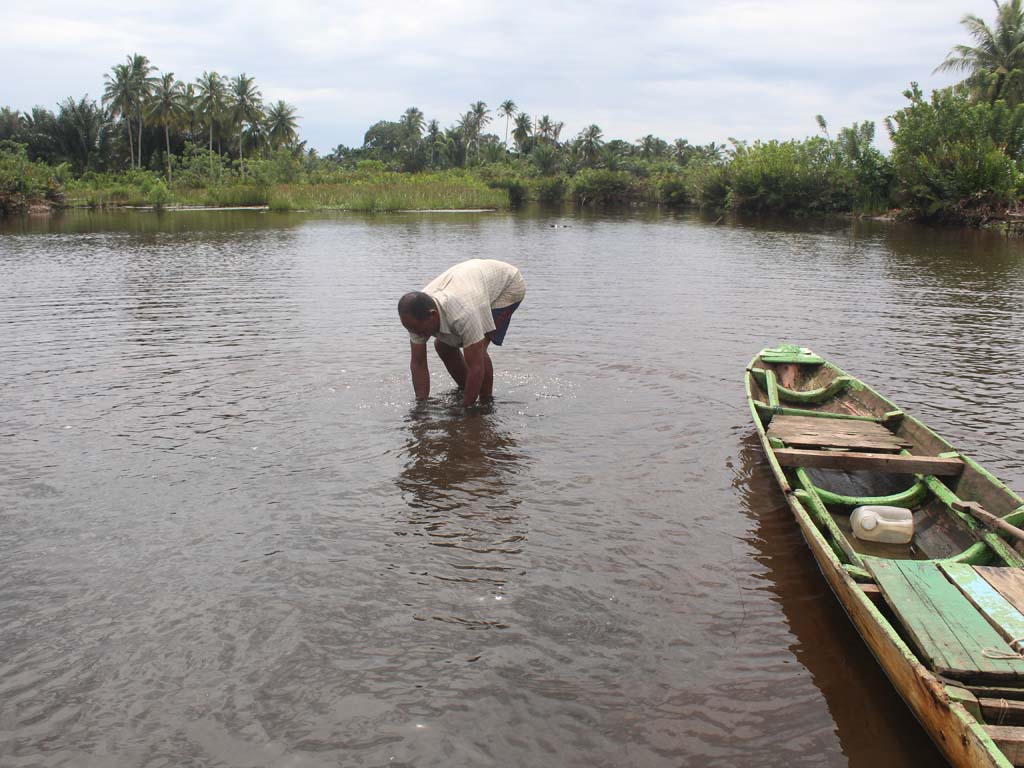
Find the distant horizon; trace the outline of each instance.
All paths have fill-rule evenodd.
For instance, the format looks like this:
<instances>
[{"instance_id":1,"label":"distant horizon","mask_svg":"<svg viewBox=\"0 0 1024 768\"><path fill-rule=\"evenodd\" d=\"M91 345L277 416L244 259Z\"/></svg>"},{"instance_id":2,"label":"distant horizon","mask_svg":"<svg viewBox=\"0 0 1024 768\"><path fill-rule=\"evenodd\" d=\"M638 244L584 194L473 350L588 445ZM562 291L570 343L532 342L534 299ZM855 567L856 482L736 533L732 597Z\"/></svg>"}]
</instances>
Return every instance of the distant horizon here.
<instances>
[{"instance_id":1,"label":"distant horizon","mask_svg":"<svg viewBox=\"0 0 1024 768\"><path fill-rule=\"evenodd\" d=\"M268 3L211 7L194 2L142 11L107 4L88 12L63 0L45 8L15 0L0 35L0 65L23 76L8 79L0 93L0 105L24 112L38 106L53 110L67 97L101 100L104 75L134 52L146 55L154 66L190 83L206 70L253 76L265 102L282 99L297 108L300 139L323 156L340 144L359 148L367 129L379 120L396 120L413 105L447 129L476 101L485 101L492 113L486 131L504 139L504 119L497 117L498 106L508 98L534 119L543 114L564 123L563 142L596 123L606 138L633 142L650 133L669 142L681 137L692 143L801 139L819 132L814 116L823 114L832 132L855 122L874 121L878 147L890 149L883 121L905 105L902 93L916 80L926 92L957 82L958 76L933 72L954 45L968 41L959 20L968 12L992 20L992 3L912 0L895 7L873 0L853 8L837 2L730 0L719 4L647 2L622 12L616 3L595 3L587 13L528 1L512 12L457 1L432 8L399 0L385 13L369 2L359 2L344 13L319 2L284 8Z\"/></svg>"}]
</instances>

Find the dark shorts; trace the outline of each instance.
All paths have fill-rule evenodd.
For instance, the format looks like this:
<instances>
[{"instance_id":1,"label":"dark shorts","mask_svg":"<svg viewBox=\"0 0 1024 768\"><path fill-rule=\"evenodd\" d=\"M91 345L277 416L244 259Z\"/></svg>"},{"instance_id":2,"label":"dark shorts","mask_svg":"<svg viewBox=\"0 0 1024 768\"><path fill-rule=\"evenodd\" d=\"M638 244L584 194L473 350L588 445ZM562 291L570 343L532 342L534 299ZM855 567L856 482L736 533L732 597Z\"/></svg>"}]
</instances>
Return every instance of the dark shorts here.
<instances>
[{"instance_id":1,"label":"dark shorts","mask_svg":"<svg viewBox=\"0 0 1024 768\"><path fill-rule=\"evenodd\" d=\"M521 302L515 302L517 303L497 309L492 309L492 315L495 329L485 335L494 345L501 346L510 322L512 315L519 306Z\"/></svg>"}]
</instances>

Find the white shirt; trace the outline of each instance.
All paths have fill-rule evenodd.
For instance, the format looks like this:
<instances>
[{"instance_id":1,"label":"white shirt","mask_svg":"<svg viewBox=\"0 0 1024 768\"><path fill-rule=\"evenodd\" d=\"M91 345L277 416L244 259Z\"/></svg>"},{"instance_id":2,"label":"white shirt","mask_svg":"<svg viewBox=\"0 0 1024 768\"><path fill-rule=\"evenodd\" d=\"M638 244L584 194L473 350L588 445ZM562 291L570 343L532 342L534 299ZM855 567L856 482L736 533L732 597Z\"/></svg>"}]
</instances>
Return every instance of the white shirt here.
<instances>
[{"instance_id":1,"label":"white shirt","mask_svg":"<svg viewBox=\"0 0 1024 768\"><path fill-rule=\"evenodd\" d=\"M465 347L484 340L485 334L495 329L491 310L507 307L521 301L525 296L525 283L519 270L510 264L498 260L472 259L453 266L426 285L422 290L433 298L439 310L440 326L437 338L452 347ZM415 344L425 344L428 338L410 332L410 341Z\"/></svg>"}]
</instances>

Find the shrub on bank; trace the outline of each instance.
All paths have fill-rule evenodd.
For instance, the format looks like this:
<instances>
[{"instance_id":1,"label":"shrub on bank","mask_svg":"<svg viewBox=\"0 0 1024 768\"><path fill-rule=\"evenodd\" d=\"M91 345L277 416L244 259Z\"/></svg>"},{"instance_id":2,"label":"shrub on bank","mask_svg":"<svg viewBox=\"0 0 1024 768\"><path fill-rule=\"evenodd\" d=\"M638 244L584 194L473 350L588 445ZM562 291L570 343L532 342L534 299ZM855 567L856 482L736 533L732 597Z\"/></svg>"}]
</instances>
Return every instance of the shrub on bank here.
<instances>
[{"instance_id":1,"label":"shrub on bank","mask_svg":"<svg viewBox=\"0 0 1024 768\"><path fill-rule=\"evenodd\" d=\"M531 181L531 194L538 202L548 204L560 203L564 201L568 187L566 178L561 175L556 176L542 176Z\"/></svg>"},{"instance_id":2,"label":"shrub on bank","mask_svg":"<svg viewBox=\"0 0 1024 768\"><path fill-rule=\"evenodd\" d=\"M994 103L972 103L965 97L949 91L935 91L928 102L915 82L905 94L911 104L895 114L889 124L893 145L892 162L896 180L895 196L898 203L914 216L928 220L965 221L978 224L992 214L1000 212L1021 196L1024 186L1021 161L1024 156L1024 105L1010 107L1001 101Z\"/></svg>"},{"instance_id":3,"label":"shrub on bank","mask_svg":"<svg viewBox=\"0 0 1024 768\"><path fill-rule=\"evenodd\" d=\"M11 141L0 141L0 214L18 213L29 209L33 204L60 205L64 204L64 189L61 177L68 175L66 166L51 167L43 163L29 160L25 146Z\"/></svg>"},{"instance_id":4,"label":"shrub on bank","mask_svg":"<svg viewBox=\"0 0 1024 768\"><path fill-rule=\"evenodd\" d=\"M640 186L628 172L601 169L585 169L578 172L572 179L570 189L571 198L580 205L600 205L612 203L629 203L641 199Z\"/></svg>"},{"instance_id":5,"label":"shrub on bank","mask_svg":"<svg viewBox=\"0 0 1024 768\"><path fill-rule=\"evenodd\" d=\"M751 145L737 144L730 167L727 205L730 209L747 213L801 215L851 211L853 200L851 180L831 152L830 142L817 136L804 141L770 142L756 142Z\"/></svg>"},{"instance_id":6,"label":"shrub on bank","mask_svg":"<svg viewBox=\"0 0 1024 768\"><path fill-rule=\"evenodd\" d=\"M687 194L691 202L703 210L721 211L725 209L729 198L730 182L730 171L727 165L719 163L700 162L690 164L684 169L683 176Z\"/></svg>"},{"instance_id":7,"label":"shrub on bank","mask_svg":"<svg viewBox=\"0 0 1024 768\"><path fill-rule=\"evenodd\" d=\"M72 205L92 207L165 205L171 201L171 193L161 173L137 169L118 173L107 173L87 172L77 179L68 181L66 189L68 203Z\"/></svg>"}]
</instances>

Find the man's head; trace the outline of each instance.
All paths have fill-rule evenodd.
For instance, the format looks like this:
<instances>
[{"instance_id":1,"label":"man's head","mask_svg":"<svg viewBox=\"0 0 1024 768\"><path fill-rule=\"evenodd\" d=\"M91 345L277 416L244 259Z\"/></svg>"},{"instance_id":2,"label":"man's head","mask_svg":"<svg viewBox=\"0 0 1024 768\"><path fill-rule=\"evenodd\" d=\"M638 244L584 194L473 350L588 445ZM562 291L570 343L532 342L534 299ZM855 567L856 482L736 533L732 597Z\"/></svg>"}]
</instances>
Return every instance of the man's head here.
<instances>
[{"instance_id":1,"label":"man's head","mask_svg":"<svg viewBox=\"0 0 1024 768\"><path fill-rule=\"evenodd\" d=\"M417 291L405 294L398 302L398 311L402 325L411 332L421 336L430 336L436 334L440 327L440 315L436 304L431 296L425 293Z\"/></svg>"}]
</instances>

